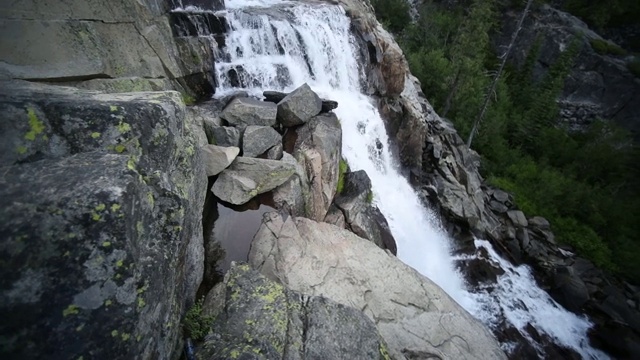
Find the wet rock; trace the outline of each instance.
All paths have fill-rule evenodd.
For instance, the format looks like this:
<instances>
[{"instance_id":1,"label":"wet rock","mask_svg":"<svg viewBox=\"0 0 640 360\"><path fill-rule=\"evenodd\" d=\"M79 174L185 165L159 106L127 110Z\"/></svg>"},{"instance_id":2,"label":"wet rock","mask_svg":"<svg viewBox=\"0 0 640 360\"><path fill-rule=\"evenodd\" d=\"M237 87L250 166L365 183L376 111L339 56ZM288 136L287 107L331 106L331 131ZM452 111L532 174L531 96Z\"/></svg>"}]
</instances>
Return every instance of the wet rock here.
<instances>
[{"instance_id":1,"label":"wet rock","mask_svg":"<svg viewBox=\"0 0 640 360\"><path fill-rule=\"evenodd\" d=\"M0 184L0 256L4 262L0 269L3 281L0 287L0 327L4 357L20 359L41 358L74 359L86 357L116 359L149 358L170 358L180 339L180 316L193 300L202 277L203 255L201 214L206 190L206 176L195 133L200 127L188 116L178 92L166 92L126 94L102 94L69 88L22 82L1 82L0 87L0 144L6 146L0 154L3 173Z\"/></svg>"},{"instance_id":2,"label":"wet rock","mask_svg":"<svg viewBox=\"0 0 640 360\"><path fill-rule=\"evenodd\" d=\"M229 127L219 126L217 127L213 127L211 131L212 139L211 143L221 146L226 147L240 147L240 143L241 135L239 130L234 127Z\"/></svg>"},{"instance_id":3,"label":"wet rock","mask_svg":"<svg viewBox=\"0 0 640 360\"><path fill-rule=\"evenodd\" d=\"M339 171L340 152L342 144L342 132L340 124L335 114L329 113L317 116L296 130L297 137L295 142L293 155L306 172L306 178L309 182L309 190L305 192L305 206L306 216L319 221L323 220L336 193Z\"/></svg>"},{"instance_id":4,"label":"wet rock","mask_svg":"<svg viewBox=\"0 0 640 360\"><path fill-rule=\"evenodd\" d=\"M290 217L286 219L275 213L268 213L263 220L263 224L254 238L249 257L250 263L268 278L280 280L285 287L309 296L322 295L337 302L360 309L375 322L382 337L387 342L390 358L402 358L404 349L432 354L441 358L491 359L506 359L505 355L496 341L486 328L463 309L436 285L416 271L370 242L334 225L316 222L308 219Z\"/></svg>"},{"instance_id":5,"label":"wet rock","mask_svg":"<svg viewBox=\"0 0 640 360\"><path fill-rule=\"evenodd\" d=\"M310 87L306 83L289 94L278 103L277 110L278 121L285 127L290 127L303 124L307 122L313 117L319 114L322 106L322 102L316 93L312 91Z\"/></svg>"},{"instance_id":6,"label":"wet rock","mask_svg":"<svg viewBox=\"0 0 640 360\"><path fill-rule=\"evenodd\" d=\"M268 102L264 102L250 98L235 98L225 107L220 116L231 124L237 126L244 127L249 125L268 126L274 126L276 123L277 107L275 104Z\"/></svg>"},{"instance_id":7,"label":"wet rock","mask_svg":"<svg viewBox=\"0 0 640 360\"><path fill-rule=\"evenodd\" d=\"M338 107L338 102L336 101L330 100L322 100L321 113L324 113L332 111Z\"/></svg>"},{"instance_id":8,"label":"wet rock","mask_svg":"<svg viewBox=\"0 0 640 360\"><path fill-rule=\"evenodd\" d=\"M239 153L240 149L236 147L224 147L213 145L207 145L201 148L202 155L205 166L207 176L214 176L220 173L230 165Z\"/></svg>"},{"instance_id":9,"label":"wet rock","mask_svg":"<svg viewBox=\"0 0 640 360\"><path fill-rule=\"evenodd\" d=\"M355 234L363 238L370 240L382 249L390 249L395 255L397 252L396 243L389 229L387 221L377 207L372 206L370 202L371 192L371 182L368 176L364 170L346 173L344 175L344 189L342 193L337 195L334 201L335 206L343 212L348 228L352 230Z\"/></svg>"},{"instance_id":10,"label":"wet rock","mask_svg":"<svg viewBox=\"0 0 640 360\"><path fill-rule=\"evenodd\" d=\"M212 332L197 355L202 359L236 358L243 359L253 359L257 358L274 359L294 358L299 359L337 359L341 358L369 360L381 358L381 354L386 352L386 346L382 340L373 322L358 310L319 296L308 296L286 289L279 283L268 279L246 265L234 264L225 277L225 281L214 290L207 302L213 309L205 309L208 313L216 315L216 319L211 325Z\"/></svg>"},{"instance_id":11,"label":"wet rock","mask_svg":"<svg viewBox=\"0 0 640 360\"><path fill-rule=\"evenodd\" d=\"M268 91L263 91L263 93L264 101L276 103L277 104L278 103L287 96L287 93L276 91L272 91L266 90Z\"/></svg>"},{"instance_id":12,"label":"wet rock","mask_svg":"<svg viewBox=\"0 0 640 360\"><path fill-rule=\"evenodd\" d=\"M381 71L386 87L386 95L390 97L396 97L400 95L404 89L405 78L407 69L402 51L396 43L393 40L382 43L383 58L380 67Z\"/></svg>"},{"instance_id":13,"label":"wet rock","mask_svg":"<svg viewBox=\"0 0 640 360\"><path fill-rule=\"evenodd\" d=\"M256 157L264 153L271 148L282 143L282 136L271 127L263 126L255 126L251 125L246 128L243 135L242 142L243 156L248 157Z\"/></svg>"},{"instance_id":14,"label":"wet rock","mask_svg":"<svg viewBox=\"0 0 640 360\"><path fill-rule=\"evenodd\" d=\"M286 162L273 160L242 157L237 157L231 166L221 173L212 188L212 192L220 199L226 202L236 205L244 204L257 195L270 191L286 182L295 173L295 166Z\"/></svg>"},{"instance_id":15,"label":"wet rock","mask_svg":"<svg viewBox=\"0 0 640 360\"><path fill-rule=\"evenodd\" d=\"M583 305L589 300L589 291L584 283L575 273L572 267L561 267L556 270L556 274L553 278L551 290L549 292L551 296L563 306L572 312L579 313L582 309Z\"/></svg>"}]
</instances>

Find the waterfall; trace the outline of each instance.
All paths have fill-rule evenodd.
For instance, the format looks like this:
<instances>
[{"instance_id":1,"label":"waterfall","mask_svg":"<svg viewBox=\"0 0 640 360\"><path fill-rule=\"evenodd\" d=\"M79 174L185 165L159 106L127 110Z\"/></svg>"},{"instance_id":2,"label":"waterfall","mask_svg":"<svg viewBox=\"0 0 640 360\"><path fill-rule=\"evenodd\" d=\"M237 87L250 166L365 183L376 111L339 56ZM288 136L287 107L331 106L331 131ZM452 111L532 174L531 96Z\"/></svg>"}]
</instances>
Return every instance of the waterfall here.
<instances>
[{"instance_id":1,"label":"waterfall","mask_svg":"<svg viewBox=\"0 0 640 360\"><path fill-rule=\"evenodd\" d=\"M585 319L566 311L538 287L526 267L514 267L495 253L488 242L477 241L475 246L487 248L492 260L503 265L507 272L500 277L497 290L472 293L467 290L463 277L456 271L448 237L439 226L434 213L423 206L418 196L408 182L401 174L389 149L389 141L384 124L372 100L361 92L362 75L357 62L357 45L350 31L350 21L341 7L327 4L279 1L275 0L227 0L227 9L223 13L231 30L226 36L226 45L219 52L215 66L218 88L215 96L224 96L240 89L260 97L263 90L291 91L306 82L321 96L338 101L340 105L335 111L341 121L343 132L343 156L353 170L365 170L371 179L375 203L387 219L397 243L399 258L435 282L468 311L491 327L495 327L498 313L527 338L524 328L528 323L561 345L575 350L586 358L606 358L606 355L590 347L587 340L586 332L591 324ZM416 92L410 85L404 92ZM508 351L509 344L502 344Z\"/></svg>"}]
</instances>

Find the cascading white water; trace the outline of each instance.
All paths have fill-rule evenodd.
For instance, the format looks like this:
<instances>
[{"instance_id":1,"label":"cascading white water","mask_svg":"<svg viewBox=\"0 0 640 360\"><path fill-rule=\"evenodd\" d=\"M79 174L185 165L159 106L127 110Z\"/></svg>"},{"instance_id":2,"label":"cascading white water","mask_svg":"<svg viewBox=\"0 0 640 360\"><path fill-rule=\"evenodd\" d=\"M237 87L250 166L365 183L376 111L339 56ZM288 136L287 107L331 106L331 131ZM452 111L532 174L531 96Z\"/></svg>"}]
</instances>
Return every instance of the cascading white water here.
<instances>
[{"instance_id":1,"label":"cascading white water","mask_svg":"<svg viewBox=\"0 0 640 360\"><path fill-rule=\"evenodd\" d=\"M536 287L532 278L524 276L521 268L512 267L498 282L504 285L499 292L470 294L466 289L463 278L455 269L449 247L450 241L439 226L433 213L424 207L408 182L399 172L389 150L388 139L383 122L371 99L361 93L361 82L356 53L357 46L350 32L350 21L340 6L305 3L279 2L275 0L228 0L225 15L232 30L227 36L226 44L215 65L219 87L215 96L223 96L240 89L260 97L263 90L290 91L306 82L322 96L339 102L339 106L335 111L341 121L343 130L343 155L353 170L366 170L372 182L375 202L387 219L398 246L398 257L435 282L471 313L491 326L494 317L492 312L498 310L520 331L528 321L539 331L547 334L561 345L575 349L586 358L604 358L605 355L589 347L586 340L586 331L590 325L587 320L575 316L550 300L544 291ZM514 298L523 296L529 312L526 317L519 313L523 310L511 306ZM508 263L497 256L488 243L479 242L475 245L488 247L495 261ZM564 323L554 324L547 314L557 314ZM538 289L527 293L521 292L521 286ZM569 331L561 331L562 327L569 327ZM383 144L382 149L378 149L377 143Z\"/></svg>"}]
</instances>

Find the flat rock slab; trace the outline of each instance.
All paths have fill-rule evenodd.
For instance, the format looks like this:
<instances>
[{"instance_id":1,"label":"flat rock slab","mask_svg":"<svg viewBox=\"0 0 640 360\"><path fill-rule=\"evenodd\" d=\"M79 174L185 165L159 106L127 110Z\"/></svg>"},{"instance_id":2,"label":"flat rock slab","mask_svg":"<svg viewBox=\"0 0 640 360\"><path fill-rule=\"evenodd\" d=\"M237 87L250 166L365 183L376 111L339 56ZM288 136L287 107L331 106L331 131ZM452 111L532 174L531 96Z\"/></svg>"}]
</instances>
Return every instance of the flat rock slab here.
<instances>
[{"instance_id":1,"label":"flat rock slab","mask_svg":"<svg viewBox=\"0 0 640 360\"><path fill-rule=\"evenodd\" d=\"M271 127L265 126L259 126L251 125L246 128L243 135L243 157L256 157L264 153L272 147L282 144L282 136L275 130Z\"/></svg>"},{"instance_id":2,"label":"flat rock slab","mask_svg":"<svg viewBox=\"0 0 640 360\"><path fill-rule=\"evenodd\" d=\"M454 359L506 359L505 354L487 328L469 314L435 284L395 257L390 255L370 242L334 225L316 222L308 219L290 217L285 220L278 213L267 213L253 241L249 258L251 264L269 278L279 280L286 288L312 296L322 295L339 303L361 310L375 322L381 335L387 344L392 358L402 359L407 354L431 354L429 358Z\"/></svg>"},{"instance_id":3,"label":"flat rock slab","mask_svg":"<svg viewBox=\"0 0 640 360\"><path fill-rule=\"evenodd\" d=\"M238 155L240 150L238 147L224 147L213 145L207 145L201 148L202 155L206 170L207 176L214 176L218 174L228 167Z\"/></svg>"},{"instance_id":4,"label":"flat rock slab","mask_svg":"<svg viewBox=\"0 0 640 360\"><path fill-rule=\"evenodd\" d=\"M316 93L312 91L308 84L305 83L282 99L277 105L277 115L278 119L283 126L288 127L304 124L312 118L320 113L322 106L322 102Z\"/></svg>"},{"instance_id":5,"label":"flat rock slab","mask_svg":"<svg viewBox=\"0 0 640 360\"><path fill-rule=\"evenodd\" d=\"M277 105L270 102L265 102L249 98L234 98L225 108L219 116L233 125L242 127L250 125L269 126L274 126L276 123Z\"/></svg>"},{"instance_id":6,"label":"flat rock slab","mask_svg":"<svg viewBox=\"0 0 640 360\"><path fill-rule=\"evenodd\" d=\"M386 353L386 348L373 322L357 309L351 308L322 297L308 297L284 288L281 284L268 279L245 264L239 265L233 263L223 282L210 292L205 302L204 311L217 316L211 327L213 332L208 338L198 354L198 359L355 359L360 360L383 359L382 353Z\"/></svg>"},{"instance_id":7,"label":"flat rock slab","mask_svg":"<svg viewBox=\"0 0 640 360\"><path fill-rule=\"evenodd\" d=\"M230 167L221 173L212 188L212 192L220 199L231 204L240 205L246 203L252 198L260 194L270 191L286 182L295 173L295 165L290 163L275 160L241 157L237 157Z\"/></svg>"}]
</instances>

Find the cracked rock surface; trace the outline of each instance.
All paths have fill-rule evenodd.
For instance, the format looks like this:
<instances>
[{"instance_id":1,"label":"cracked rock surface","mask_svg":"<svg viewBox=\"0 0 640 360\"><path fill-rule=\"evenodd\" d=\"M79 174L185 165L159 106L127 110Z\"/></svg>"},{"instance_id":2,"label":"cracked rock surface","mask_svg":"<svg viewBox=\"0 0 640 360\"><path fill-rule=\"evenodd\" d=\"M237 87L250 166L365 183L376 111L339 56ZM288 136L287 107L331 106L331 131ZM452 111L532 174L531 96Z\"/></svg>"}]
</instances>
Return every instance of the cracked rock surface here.
<instances>
[{"instance_id":1,"label":"cracked rock surface","mask_svg":"<svg viewBox=\"0 0 640 360\"><path fill-rule=\"evenodd\" d=\"M489 331L461 307L441 289L427 278L370 242L359 237L348 231L326 223L320 223L304 218L284 218L276 213L267 213L253 241L249 258L251 264L269 278L278 280L287 288L311 296L321 295L342 304L362 310L376 325L381 335L387 344L392 358L489 359L506 359L505 355Z\"/></svg>"},{"instance_id":2,"label":"cracked rock surface","mask_svg":"<svg viewBox=\"0 0 640 360\"><path fill-rule=\"evenodd\" d=\"M198 353L198 358L203 360L218 359L388 359L388 353L373 322L356 309L345 306L323 297L311 297L286 289L279 283L269 280L245 264L239 265L233 263L223 282L210 292L205 302L205 311L216 316L212 329Z\"/></svg>"}]
</instances>

